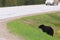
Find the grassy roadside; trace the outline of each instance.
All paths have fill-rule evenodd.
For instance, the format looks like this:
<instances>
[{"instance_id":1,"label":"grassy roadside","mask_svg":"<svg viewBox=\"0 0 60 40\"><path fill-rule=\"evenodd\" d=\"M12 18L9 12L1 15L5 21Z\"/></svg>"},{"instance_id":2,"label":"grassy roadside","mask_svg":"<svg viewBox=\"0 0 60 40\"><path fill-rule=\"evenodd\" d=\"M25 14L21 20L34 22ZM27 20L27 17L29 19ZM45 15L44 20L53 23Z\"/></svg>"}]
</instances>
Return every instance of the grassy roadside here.
<instances>
[{"instance_id":1,"label":"grassy roadside","mask_svg":"<svg viewBox=\"0 0 60 40\"><path fill-rule=\"evenodd\" d=\"M54 13L48 14L44 14L32 16L25 17L17 20L12 21L7 24L10 31L10 32L15 33L18 35L21 35L25 37L26 39L27 40L59 40L55 38L55 37L60 38L60 12L56 12ZM39 29L38 30L38 26L41 24L44 24L50 26L52 26L55 32L54 37L53 37L50 36L44 33Z\"/></svg>"}]
</instances>

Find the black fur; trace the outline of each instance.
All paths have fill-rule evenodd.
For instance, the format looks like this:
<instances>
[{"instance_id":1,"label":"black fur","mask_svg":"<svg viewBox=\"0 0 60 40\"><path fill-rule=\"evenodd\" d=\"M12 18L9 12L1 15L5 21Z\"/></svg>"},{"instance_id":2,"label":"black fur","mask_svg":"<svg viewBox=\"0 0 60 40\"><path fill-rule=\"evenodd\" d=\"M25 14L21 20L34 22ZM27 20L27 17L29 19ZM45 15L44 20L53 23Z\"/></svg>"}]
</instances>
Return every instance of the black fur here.
<instances>
[{"instance_id":1,"label":"black fur","mask_svg":"<svg viewBox=\"0 0 60 40\"><path fill-rule=\"evenodd\" d=\"M52 36L53 36L54 32L52 28L48 26L42 25L40 25L39 28L43 30L42 31Z\"/></svg>"}]
</instances>

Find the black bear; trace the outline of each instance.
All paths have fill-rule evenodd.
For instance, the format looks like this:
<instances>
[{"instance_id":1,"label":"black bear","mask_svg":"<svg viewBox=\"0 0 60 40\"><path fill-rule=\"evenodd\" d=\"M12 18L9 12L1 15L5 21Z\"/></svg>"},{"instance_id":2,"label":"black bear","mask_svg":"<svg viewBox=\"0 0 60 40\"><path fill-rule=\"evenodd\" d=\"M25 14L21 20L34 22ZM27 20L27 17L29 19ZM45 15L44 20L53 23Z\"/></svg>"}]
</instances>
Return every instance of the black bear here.
<instances>
[{"instance_id":1,"label":"black bear","mask_svg":"<svg viewBox=\"0 0 60 40\"><path fill-rule=\"evenodd\" d=\"M52 36L53 36L54 32L52 28L48 26L42 25L40 25L39 28L44 32Z\"/></svg>"}]
</instances>

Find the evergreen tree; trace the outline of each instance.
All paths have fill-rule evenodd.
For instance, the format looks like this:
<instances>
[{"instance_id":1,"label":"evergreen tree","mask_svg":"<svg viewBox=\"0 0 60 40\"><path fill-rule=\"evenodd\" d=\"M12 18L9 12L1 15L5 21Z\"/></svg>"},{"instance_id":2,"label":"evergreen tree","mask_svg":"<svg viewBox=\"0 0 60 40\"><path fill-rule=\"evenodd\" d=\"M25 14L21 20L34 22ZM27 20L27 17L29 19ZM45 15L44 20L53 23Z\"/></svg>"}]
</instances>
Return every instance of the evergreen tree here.
<instances>
[{"instance_id":1,"label":"evergreen tree","mask_svg":"<svg viewBox=\"0 0 60 40\"><path fill-rule=\"evenodd\" d=\"M2 5L4 8L5 4L5 0L2 0Z\"/></svg>"},{"instance_id":2,"label":"evergreen tree","mask_svg":"<svg viewBox=\"0 0 60 40\"><path fill-rule=\"evenodd\" d=\"M0 0L0 7L4 6L2 4L2 2L4 0Z\"/></svg>"},{"instance_id":3,"label":"evergreen tree","mask_svg":"<svg viewBox=\"0 0 60 40\"><path fill-rule=\"evenodd\" d=\"M5 0L5 6L16 6L17 4L17 0Z\"/></svg>"},{"instance_id":4,"label":"evergreen tree","mask_svg":"<svg viewBox=\"0 0 60 40\"><path fill-rule=\"evenodd\" d=\"M24 6L25 5L32 5L34 3L33 0L25 0Z\"/></svg>"},{"instance_id":5,"label":"evergreen tree","mask_svg":"<svg viewBox=\"0 0 60 40\"><path fill-rule=\"evenodd\" d=\"M17 0L17 5L24 5L25 1L26 0Z\"/></svg>"}]
</instances>

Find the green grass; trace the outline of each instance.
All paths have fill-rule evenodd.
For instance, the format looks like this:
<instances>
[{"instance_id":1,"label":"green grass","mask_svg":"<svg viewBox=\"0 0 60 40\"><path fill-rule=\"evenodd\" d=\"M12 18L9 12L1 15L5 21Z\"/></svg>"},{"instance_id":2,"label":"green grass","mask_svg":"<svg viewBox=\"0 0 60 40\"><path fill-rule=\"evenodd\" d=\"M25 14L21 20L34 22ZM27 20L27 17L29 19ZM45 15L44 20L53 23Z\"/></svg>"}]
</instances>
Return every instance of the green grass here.
<instances>
[{"instance_id":1,"label":"green grass","mask_svg":"<svg viewBox=\"0 0 60 40\"><path fill-rule=\"evenodd\" d=\"M12 21L7 24L8 25L8 28L10 30L10 32L12 32L12 33L16 33L17 35L22 35L26 40L59 40L57 38L60 38L60 32L57 32L58 30L60 30L60 12L51 13L51 14L41 14L42 15L28 16L28 17L25 17L17 20ZM45 25L51 26L54 29L55 32L54 37L52 37L41 31L40 29L38 29L38 27L40 24L44 24ZM56 38L56 37L58 37Z\"/></svg>"}]
</instances>

